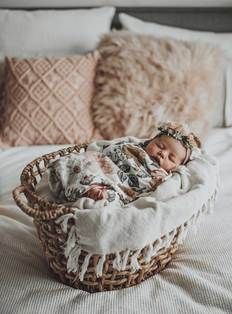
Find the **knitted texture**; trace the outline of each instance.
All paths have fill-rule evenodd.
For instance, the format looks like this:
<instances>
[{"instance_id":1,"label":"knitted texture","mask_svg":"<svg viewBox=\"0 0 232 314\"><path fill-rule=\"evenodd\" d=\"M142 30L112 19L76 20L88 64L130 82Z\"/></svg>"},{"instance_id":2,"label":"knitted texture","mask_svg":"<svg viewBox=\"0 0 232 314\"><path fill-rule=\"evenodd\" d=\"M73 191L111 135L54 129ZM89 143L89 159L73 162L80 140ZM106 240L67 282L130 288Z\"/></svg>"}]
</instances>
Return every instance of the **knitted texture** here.
<instances>
[{"instance_id":1,"label":"knitted texture","mask_svg":"<svg viewBox=\"0 0 232 314\"><path fill-rule=\"evenodd\" d=\"M79 143L89 141L95 132L90 113L90 105L94 87L93 82L98 56L98 52L94 52L83 56L77 56L30 59L6 58L6 65L4 95L2 105L2 117L1 121L2 139L4 143L13 146L17 145L50 144Z\"/></svg>"}]
</instances>

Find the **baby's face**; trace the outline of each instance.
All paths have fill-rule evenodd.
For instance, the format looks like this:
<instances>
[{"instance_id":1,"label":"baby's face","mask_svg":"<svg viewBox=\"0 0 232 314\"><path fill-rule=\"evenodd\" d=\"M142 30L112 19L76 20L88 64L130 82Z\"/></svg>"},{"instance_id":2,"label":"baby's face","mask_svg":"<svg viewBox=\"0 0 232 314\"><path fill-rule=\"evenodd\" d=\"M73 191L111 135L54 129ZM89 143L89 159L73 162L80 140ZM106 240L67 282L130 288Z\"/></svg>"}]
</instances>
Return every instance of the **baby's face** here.
<instances>
[{"instance_id":1,"label":"baby's face","mask_svg":"<svg viewBox=\"0 0 232 314\"><path fill-rule=\"evenodd\" d=\"M159 165L162 168L167 171L171 171L176 169L178 166L184 162L186 155L186 151L185 147L181 144L181 142L173 138L168 136L163 135L153 139L146 147L145 150L150 157L150 158L155 160Z\"/></svg>"}]
</instances>

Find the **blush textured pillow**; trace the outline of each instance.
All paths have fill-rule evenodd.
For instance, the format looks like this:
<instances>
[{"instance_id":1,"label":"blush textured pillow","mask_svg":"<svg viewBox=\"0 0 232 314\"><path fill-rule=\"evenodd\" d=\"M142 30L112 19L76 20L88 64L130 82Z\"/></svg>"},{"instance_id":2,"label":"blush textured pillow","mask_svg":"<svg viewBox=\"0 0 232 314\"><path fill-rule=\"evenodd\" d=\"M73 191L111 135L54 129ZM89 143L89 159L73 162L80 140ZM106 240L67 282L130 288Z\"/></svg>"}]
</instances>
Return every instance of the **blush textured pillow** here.
<instances>
[{"instance_id":1,"label":"blush textured pillow","mask_svg":"<svg viewBox=\"0 0 232 314\"><path fill-rule=\"evenodd\" d=\"M223 56L220 49L205 43L188 42L171 39L159 39L152 36L131 34L127 32L115 32L110 35L104 36L98 47L101 57L97 67L96 76L96 86L92 109L94 122L106 139L128 135L137 136L143 138L152 136L156 132L157 122L171 120L188 123L193 130L200 136L204 136L211 125L213 112L221 94L218 85L218 80L222 80Z\"/></svg>"},{"instance_id":2,"label":"blush textured pillow","mask_svg":"<svg viewBox=\"0 0 232 314\"><path fill-rule=\"evenodd\" d=\"M89 141L95 131L90 112L90 107L94 86L93 82L95 74L96 65L100 54L96 52L81 56L28 59L6 58L5 86L1 111L2 115L1 124L2 140L5 145L15 146L17 145L78 143Z\"/></svg>"}]
</instances>

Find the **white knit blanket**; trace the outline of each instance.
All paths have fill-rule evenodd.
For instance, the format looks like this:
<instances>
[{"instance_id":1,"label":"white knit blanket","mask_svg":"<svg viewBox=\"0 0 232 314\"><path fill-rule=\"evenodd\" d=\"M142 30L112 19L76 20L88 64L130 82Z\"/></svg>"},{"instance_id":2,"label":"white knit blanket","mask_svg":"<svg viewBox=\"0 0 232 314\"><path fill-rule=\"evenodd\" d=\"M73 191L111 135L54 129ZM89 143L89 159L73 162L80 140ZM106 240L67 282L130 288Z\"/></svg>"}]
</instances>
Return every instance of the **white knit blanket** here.
<instances>
[{"instance_id":1,"label":"white knit blanket","mask_svg":"<svg viewBox=\"0 0 232 314\"><path fill-rule=\"evenodd\" d=\"M105 257L108 253L115 253L115 259L113 263L113 267L119 270L123 270L126 265L129 254L133 251L131 258L131 268L135 270L140 268L137 258L141 250L146 246L148 247L145 258L147 262L156 254L160 248L169 246L178 227L180 227L180 235L177 243L181 243L189 230L191 230L204 214L211 212L218 189L218 165L215 159L202 150L197 150L192 153L191 159L186 166L180 166L178 170L166 181L158 187L156 191L150 193L122 207L117 206L113 204L110 206L101 206L101 201L95 202L89 199L83 198L72 204L75 209L75 214L71 213L60 217L55 222L61 225L62 231L67 232L67 223L70 218L74 219L75 223L70 229L64 249L64 253L68 260L67 267L69 272L73 271L79 273L80 280L82 280L87 269L90 257L94 254L102 255L95 269L97 276L101 276ZM108 141L100 141L89 145L88 150L101 151L102 147L108 143ZM78 266L78 260L81 250L87 251L88 253L81 267ZM136 142L136 138L130 137L129 140ZM123 256L118 253L124 251Z\"/></svg>"}]
</instances>

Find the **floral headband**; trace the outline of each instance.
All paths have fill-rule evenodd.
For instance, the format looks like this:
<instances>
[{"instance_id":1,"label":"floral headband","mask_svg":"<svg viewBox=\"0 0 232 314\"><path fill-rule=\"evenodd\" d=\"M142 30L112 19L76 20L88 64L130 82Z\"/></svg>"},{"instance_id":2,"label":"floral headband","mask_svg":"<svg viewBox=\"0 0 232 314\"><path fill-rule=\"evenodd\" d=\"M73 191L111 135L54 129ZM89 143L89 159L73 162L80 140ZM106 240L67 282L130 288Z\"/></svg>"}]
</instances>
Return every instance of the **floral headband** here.
<instances>
[{"instance_id":1,"label":"floral headband","mask_svg":"<svg viewBox=\"0 0 232 314\"><path fill-rule=\"evenodd\" d=\"M196 147L200 148L201 147L201 143L197 136L196 136L192 133L190 133L187 126L174 122L169 122L161 125L158 129L160 131L157 135L157 136L164 135L169 136L181 142L186 149L190 149L192 152L192 149Z\"/></svg>"}]
</instances>

